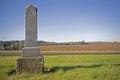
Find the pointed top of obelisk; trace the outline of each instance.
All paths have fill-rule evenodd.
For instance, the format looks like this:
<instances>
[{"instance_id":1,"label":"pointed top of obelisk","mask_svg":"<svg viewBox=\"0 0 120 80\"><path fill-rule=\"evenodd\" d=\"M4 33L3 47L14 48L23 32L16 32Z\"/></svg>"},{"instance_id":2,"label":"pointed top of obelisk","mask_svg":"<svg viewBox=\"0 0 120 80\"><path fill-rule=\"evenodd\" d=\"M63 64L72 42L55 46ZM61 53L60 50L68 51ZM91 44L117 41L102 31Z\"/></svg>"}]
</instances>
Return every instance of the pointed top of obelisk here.
<instances>
[{"instance_id":1,"label":"pointed top of obelisk","mask_svg":"<svg viewBox=\"0 0 120 80\"><path fill-rule=\"evenodd\" d=\"M26 9L33 8L38 9L36 7L31 4L27 6Z\"/></svg>"}]
</instances>

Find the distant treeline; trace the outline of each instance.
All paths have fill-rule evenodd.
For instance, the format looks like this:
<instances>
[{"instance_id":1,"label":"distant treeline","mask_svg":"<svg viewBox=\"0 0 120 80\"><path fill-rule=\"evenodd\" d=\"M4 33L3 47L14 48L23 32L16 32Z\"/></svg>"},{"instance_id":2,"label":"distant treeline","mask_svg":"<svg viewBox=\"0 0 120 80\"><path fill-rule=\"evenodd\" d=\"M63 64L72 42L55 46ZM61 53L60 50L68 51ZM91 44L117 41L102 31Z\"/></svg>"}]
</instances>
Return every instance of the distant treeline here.
<instances>
[{"instance_id":1,"label":"distant treeline","mask_svg":"<svg viewBox=\"0 0 120 80\"><path fill-rule=\"evenodd\" d=\"M25 41L24 40L18 41L19 40L15 41L0 41L0 50L20 50L24 47ZM106 43L104 42L88 42L82 41L74 42L70 42L58 43L54 42L42 41L38 41L38 46L42 45L40 46L49 45L87 45L93 43Z\"/></svg>"},{"instance_id":2,"label":"distant treeline","mask_svg":"<svg viewBox=\"0 0 120 80\"><path fill-rule=\"evenodd\" d=\"M0 50L20 50L24 47L23 44L24 46L24 41L0 41Z\"/></svg>"}]
</instances>

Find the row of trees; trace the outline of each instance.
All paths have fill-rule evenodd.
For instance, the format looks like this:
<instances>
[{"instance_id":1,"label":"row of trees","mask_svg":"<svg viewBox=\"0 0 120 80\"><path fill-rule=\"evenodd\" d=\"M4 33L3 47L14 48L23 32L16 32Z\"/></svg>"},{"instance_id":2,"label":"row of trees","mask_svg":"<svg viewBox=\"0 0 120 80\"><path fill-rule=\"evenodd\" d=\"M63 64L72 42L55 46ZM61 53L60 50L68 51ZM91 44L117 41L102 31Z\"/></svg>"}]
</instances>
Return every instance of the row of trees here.
<instances>
[{"instance_id":1,"label":"row of trees","mask_svg":"<svg viewBox=\"0 0 120 80\"><path fill-rule=\"evenodd\" d=\"M3 50L21 50L23 46L22 44L18 42L14 44L11 44L11 42L7 41L3 43Z\"/></svg>"},{"instance_id":2,"label":"row of trees","mask_svg":"<svg viewBox=\"0 0 120 80\"><path fill-rule=\"evenodd\" d=\"M6 42L1 42L0 45L0 50L21 50L24 46L23 47L24 41L4 41ZM44 45L42 46L47 45L84 45L89 44L87 42L83 41L75 42L61 43L50 42L38 41L38 45Z\"/></svg>"}]
</instances>

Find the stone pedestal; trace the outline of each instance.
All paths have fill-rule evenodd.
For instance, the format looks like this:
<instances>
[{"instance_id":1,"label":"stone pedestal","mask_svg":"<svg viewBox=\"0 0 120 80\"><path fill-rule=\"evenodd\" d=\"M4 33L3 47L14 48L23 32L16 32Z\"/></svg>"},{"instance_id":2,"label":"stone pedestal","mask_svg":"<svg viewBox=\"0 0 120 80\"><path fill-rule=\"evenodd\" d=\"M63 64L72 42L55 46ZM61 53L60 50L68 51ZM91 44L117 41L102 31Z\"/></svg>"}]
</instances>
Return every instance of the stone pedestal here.
<instances>
[{"instance_id":1,"label":"stone pedestal","mask_svg":"<svg viewBox=\"0 0 120 80\"><path fill-rule=\"evenodd\" d=\"M17 62L16 69L16 73L19 74L24 72L35 73L42 73L44 70L44 60L43 56L38 56L40 57L21 57L16 60Z\"/></svg>"}]
</instances>

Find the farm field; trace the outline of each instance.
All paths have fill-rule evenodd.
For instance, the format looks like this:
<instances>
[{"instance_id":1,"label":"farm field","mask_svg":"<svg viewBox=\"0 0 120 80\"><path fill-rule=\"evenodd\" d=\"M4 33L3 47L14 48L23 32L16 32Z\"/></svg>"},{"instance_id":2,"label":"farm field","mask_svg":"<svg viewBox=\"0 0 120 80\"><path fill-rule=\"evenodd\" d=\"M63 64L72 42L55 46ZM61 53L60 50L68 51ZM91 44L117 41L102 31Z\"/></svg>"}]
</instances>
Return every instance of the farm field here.
<instances>
[{"instance_id":1,"label":"farm field","mask_svg":"<svg viewBox=\"0 0 120 80\"><path fill-rule=\"evenodd\" d=\"M120 54L120 42L109 42L105 43L94 43L82 45L42 45L37 47L40 47L41 53L43 55L64 55L64 54L68 55L70 54L74 55L78 54L76 55L83 54ZM17 51L0 51L0 56L6 56L4 55L9 56L20 56L21 52L21 50Z\"/></svg>"},{"instance_id":2,"label":"farm field","mask_svg":"<svg viewBox=\"0 0 120 80\"><path fill-rule=\"evenodd\" d=\"M107 42L105 43L93 43L81 45L77 44L79 45L75 44L77 45L43 45L39 46L42 52L43 51L120 51L120 42Z\"/></svg>"},{"instance_id":3,"label":"farm field","mask_svg":"<svg viewBox=\"0 0 120 80\"><path fill-rule=\"evenodd\" d=\"M24 74L18 75L12 74L12 70L13 71L15 70L16 60L16 59L21 56L0 56L0 80L119 80L120 78L120 55L118 54L114 55L53 55L55 56L51 55L52 56L46 55L44 56L45 62L45 70L48 70L45 73L41 74L40 73L38 74L22 73Z\"/></svg>"}]
</instances>

